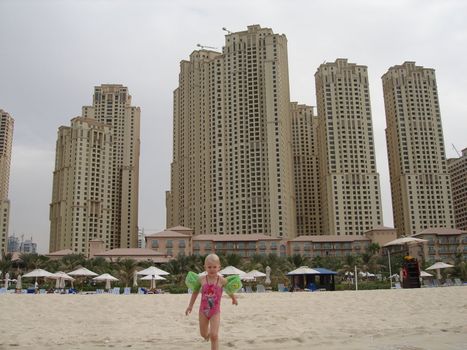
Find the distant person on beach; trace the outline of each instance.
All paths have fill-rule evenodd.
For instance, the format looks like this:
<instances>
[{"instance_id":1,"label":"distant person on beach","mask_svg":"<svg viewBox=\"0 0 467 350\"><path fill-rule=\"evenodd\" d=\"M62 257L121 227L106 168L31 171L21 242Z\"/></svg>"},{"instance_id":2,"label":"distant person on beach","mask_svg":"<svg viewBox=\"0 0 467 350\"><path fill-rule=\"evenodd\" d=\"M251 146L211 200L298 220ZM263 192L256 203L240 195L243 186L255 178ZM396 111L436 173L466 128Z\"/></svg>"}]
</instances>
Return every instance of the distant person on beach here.
<instances>
[{"instance_id":1,"label":"distant person on beach","mask_svg":"<svg viewBox=\"0 0 467 350\"><path fill-rule=\"evenodd\" d=\"M201 336L207 341L211 341L211 350L215 350L219 349L219 338L218 338L220 322L220 305L223 288L231 298L233 305L238 305L236 297L234 293L242 287L239 276L236 275L225 278L219 275L220 267L220 258L215 254L210 254L206 257L204 266L207 275L200 277L194 272L189 272L186 279L186 283L189 289L193 291L189 304L185 312L187 316L191 313L194 304L200 291L201 291L201 300L199 312L199 324Z\"/></svg>"}]
</instances>

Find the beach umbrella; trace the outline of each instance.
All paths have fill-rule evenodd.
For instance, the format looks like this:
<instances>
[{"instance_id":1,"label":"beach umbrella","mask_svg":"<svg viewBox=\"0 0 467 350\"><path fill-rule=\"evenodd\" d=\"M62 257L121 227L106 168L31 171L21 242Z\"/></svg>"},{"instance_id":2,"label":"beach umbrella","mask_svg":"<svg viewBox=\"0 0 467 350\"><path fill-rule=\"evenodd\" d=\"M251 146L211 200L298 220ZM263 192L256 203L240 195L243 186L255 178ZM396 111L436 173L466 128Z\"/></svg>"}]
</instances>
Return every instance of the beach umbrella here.
<instances>
[{"instance_id":1,"label":"beach umbrella","mask_svg":"<svg viewBox=\"0 0 467 350\"><path fill-rule=\"evenodd\" d=\"M16 289L22 289L22 276L20 275L17 276L16 285Z\"/></svg>"},{"instance_id":2,"label":"beach umbrella","mask_svg":"<svg viewBox=\"0 0 467 350\"><path fill-rule=\"evenodd\" d=\"M133 278L133 287L137 287L138 285L137 278L137 274L135 271Z\"/></svg>"},{"instance_id":3,"label":"beach umbrella","mask_svg":"<svg viewBox=\"0 0 467 350\"><path fill-rule=\"evenodd\" d=\"M107 273L105 273L103 274L98 276L94 278L93 279L93 280L98 281L106 281L106 284L105 289L107 289L107 290L111 288L111 281L118 281L118 279L111 275Z\"/></svg>"},{"instance_id":4,"label":"beach umbrella","mask_svg":"<svg viewBox=\"0 0 467 350\"><path fill-rule=\"evenodd\" d=\"M443 262L438 262L425 269L428 270L436 270L437 272L437 278L440 279L441 279L441 275L440 270L442 269L454 267L453 265L447 264Z\"/></svg>"},{"instance_id":5,"label":"beach umbrella","mask_svg":"<svg viewBox=\"0 0 467 350\"><path fill-rule=\"evenodd\" d=\"M233 266L228 266L225 268L218 272L223 275L237 275L241 276L245 274L245 272Z\"/></svg>"},{"instance_id":6,"label":"beach umbrella","mask_svg":"<svg viewBox=\"0 0 467 350\"><path fill-rule=\"evenodd\" d=\"M266 266L265 272L266 270L266 275L265 284L267 285L271 284L270 273L271 275L271 268L268 266Z\"/></svg>"},{"instance_id":7,"label":"beach umbrella","mask_svg":"<svg viewBox=\"0 0 467 350\"><path fill-rule=\"evenodd\" d=\"M4 279L5 284L4 286L7 290L8 288L10 279L9 278L10 276L8 272L5 275L5 281Z\"/></svg>"},{"instance_id":8,"label":"beach umbrella","mask_svg":"<svg viewBox=\"0 0 467 350\"><path fill-rule=\"evenodd\" d=\"M53 276L53 274L45 270L41 269L36 269L24 275L23 274L23 278L32 277L38 278L42 277L47 278L52 278Z\"/></svg>"},{"instance_id":9,"label":"beach umbrella","mask_svg":"<svg viewBox=\"0 0 467 350\"><path fill-rule=\"evenodd\" d=\"M69 276L80 276L87 277L94 276L98 276L98 274L86 268L83 267L68 273Z\"/></svg>"},{"instance_id":10,"label":"beach umbrella","mask_svg":"<svg viewBox=\"0 0 467 350\"><path fill-rule=\"evenodd\" d=\"M389 242L384 245L384 247L386 247L396 245L411 244L415 244L420 243L427 242L427 240L413 237L403 237Z\"/></svg>"},{"instance_id":11,"label":"beach umbrella","mask_svg":"<svg viewBox=\"0 0 467 350\"><path fill-rule=\"evenodd\" d=\"M138 275L159 275L159 276L163 275L167 275L171 274L167 272L154 266L152 266L148 268L137 272Z\"/></svg>"},{"instance_id":12,"label":"beach umbrella","mask_svg":"<svg viewBox=\"0 0 467 350\"><path fill-rule=\"evenodd\" d=\"M155 281L158 280L165 280L165 278L161 276L157 275L147 275L144 277L140 279L143 280L150 280L151 282L151 287L149 288L153 289L157 286L156 285Z\"/></svg>"},{"instance_id":13,"label":"beach umbrella","mask_svg":"<svg viewBox=\"0 0 467 350\"><path fill-rule=\"evenodd\" d=\"M54 273L54 277L51 277L56 279L56 284L55 288L57 289L61 289L65 288L65 281L74 281L74 278L70 276L64 272L60 271Z\"/></svg>"},{"instance_id":14,"label":"beach umbrella","mask_svg":"<svg viewBox=\"0 0 467 350\"><path fill-rule=\"evenodd\" d=\"M241 279L244 280L254 280L257 278L262 277L266 277L266 274L257 270L253 270L251 271L250 271L241 276Z\"/></svg>"},{"instance_id":15,"label":"beach umbrella","mask_svg":"<svg viewBox=\"0 0 467 350\"><path fill-rule=\"evenodd\" d=\"M320 274L320 272L316 270L310 268L306 266L302 266L300 267L287 273L287 275L301 275L316 274Z\"/></svg>"},{"instance_id":16,"label":"beach umbrella","mask_svg":"<svg viewBox=\"0 0 467 350\"><path fill-rule=\"evenodd\" d=\"M425 271L421 271L420 273L420 277L432 277L434 276L430 274Z\"/></svg>"}]
</instances>

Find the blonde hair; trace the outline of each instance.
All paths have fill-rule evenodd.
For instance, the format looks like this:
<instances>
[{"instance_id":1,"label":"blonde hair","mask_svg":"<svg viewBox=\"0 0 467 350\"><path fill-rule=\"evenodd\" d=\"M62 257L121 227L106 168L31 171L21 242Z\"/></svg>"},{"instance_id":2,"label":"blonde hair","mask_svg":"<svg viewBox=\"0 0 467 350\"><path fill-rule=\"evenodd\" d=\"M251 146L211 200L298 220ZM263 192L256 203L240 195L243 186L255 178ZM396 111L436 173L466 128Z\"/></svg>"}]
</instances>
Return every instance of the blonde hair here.
<instances>
[{"instance_id":1,"label":"blonde hair","mask_svg":"<svg viewBox=\"0 0 467 350\"><path fill-rule=\"evenodd\" d=\"M220 257L219 259L218 255L212 253L212 254L207 255L205 259L204 264L206 265L208 261L215 262L213 263L218 263L220 266Z\"/></svg>"}]
</instances>

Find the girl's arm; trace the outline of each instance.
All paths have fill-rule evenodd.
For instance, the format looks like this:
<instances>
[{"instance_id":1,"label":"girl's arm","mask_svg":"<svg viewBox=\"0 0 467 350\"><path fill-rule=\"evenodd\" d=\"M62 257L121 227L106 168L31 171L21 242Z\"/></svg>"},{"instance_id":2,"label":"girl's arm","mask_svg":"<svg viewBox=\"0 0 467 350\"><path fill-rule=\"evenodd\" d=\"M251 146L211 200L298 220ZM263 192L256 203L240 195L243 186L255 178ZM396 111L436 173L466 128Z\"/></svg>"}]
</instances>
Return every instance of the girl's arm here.
<instances>
[{"instance_id":1,"label":"girl's arm","mask_svg":"<svg viewBox=\"0 0 467 350\"><path fill-rule=\"evenodd\" d=\"M191 297L190 299L189 306L187 308L185 313L187 317L191 312L193 307L193 306L196 300L199 293L200 292L193 292Z\"/></svg>"}]
</instances>

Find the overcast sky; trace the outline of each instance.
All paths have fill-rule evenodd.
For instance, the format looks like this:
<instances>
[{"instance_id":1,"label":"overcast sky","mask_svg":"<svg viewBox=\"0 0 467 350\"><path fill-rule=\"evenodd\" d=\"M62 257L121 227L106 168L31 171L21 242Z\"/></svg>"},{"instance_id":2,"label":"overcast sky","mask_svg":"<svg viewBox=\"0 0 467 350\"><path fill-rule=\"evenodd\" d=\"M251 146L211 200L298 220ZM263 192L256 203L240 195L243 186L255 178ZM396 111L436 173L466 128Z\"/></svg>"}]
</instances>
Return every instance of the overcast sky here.
<instances>
[{"instance_id":1,"label":"overcast sky","mask_svg":"<svg viewBox=\"0 0 467 350\"><path fill-rule=\"evenodd\" d=\"M188 58L198 43L221 49L224 43L223 26L232 31L245 30L247 25L257 24L287 36L291 100L316 106L314 74L320 63L346 57L351 62L368 66L378 169L381 179L384 225L393 226L385 135L385 119L381 78L390 66L410 61L436 70L447 157L456 157L452 144L460 150L467 147L467 1L394 0L388 1L364 0L351 1L247 0L224 1L218 0L189 1L97 0L0 0L0 107L14 117L15 123L9 197L11 201L10 234L23 235L37 242L39 252L47 252L49 237L49 212L57 130L60 125L70 125L70 119L81 114L81 106L91 104L94 86L106 83L116 83L128 86L134 105L141 107L141 143L139 224L146 232L165 229L165 191L170 188L169 175L172 146L172 92L178 85L179 62Z\"/></svg>"}]
</instances>

